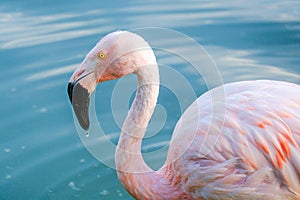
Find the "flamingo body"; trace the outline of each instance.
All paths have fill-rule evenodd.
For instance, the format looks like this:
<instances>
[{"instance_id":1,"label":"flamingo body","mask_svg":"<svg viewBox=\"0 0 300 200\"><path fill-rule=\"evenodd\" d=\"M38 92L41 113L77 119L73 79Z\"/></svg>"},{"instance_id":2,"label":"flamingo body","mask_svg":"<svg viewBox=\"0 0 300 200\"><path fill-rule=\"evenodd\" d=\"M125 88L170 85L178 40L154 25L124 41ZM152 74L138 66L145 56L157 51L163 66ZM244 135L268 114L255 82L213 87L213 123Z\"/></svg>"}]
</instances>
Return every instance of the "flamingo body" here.
<instances>
[{"instance_id":1,"label":"flamingo body","mask_svg":"<svg viewBox=\"0 0 300 200\"><path fill-rule=\"evenodd\" d=\"M160 170L154 171L144 162L141 152L142 139L156 104L159 88L159 74L155 56L149 44L136 34L124 31L118 31L105 36L91 51L71 77L68 87L68 93L77 117L81 125L86 131L90 127L87 113L89 96L95 89L97 83L118 78L133 73L138 76L138 85L135 98L124 122L115 155L116 166L119 179L127 191L137 199L175 200L180 199L237 199L258 199L271 200L288 199L292 200L300 199L300 85L285 82L264 80L229 83L218 87L207 92L197 99L183 114L176 125L170 144L167 160Z\"/></svg>"},{"instance_id":2,"label":"flamingo body","mask_svg":"<svg viewBox=\"0 0 300 200\"><path fill-rule=\"evenodd\" d=\"M276 81L261 80L230 83L206 93L197 99L184 113L177 124L171 142L167 160L173 161L168 168L163 170L171 170L170 178L194 199L298 199L300 192L300 148L300 87L294 84ZM225 102L213 102L210 94L219 90L225 90ZM224 107L220 106L222 112L212 111L213 104L224 103Z\"/></svg>"}]
</instances>

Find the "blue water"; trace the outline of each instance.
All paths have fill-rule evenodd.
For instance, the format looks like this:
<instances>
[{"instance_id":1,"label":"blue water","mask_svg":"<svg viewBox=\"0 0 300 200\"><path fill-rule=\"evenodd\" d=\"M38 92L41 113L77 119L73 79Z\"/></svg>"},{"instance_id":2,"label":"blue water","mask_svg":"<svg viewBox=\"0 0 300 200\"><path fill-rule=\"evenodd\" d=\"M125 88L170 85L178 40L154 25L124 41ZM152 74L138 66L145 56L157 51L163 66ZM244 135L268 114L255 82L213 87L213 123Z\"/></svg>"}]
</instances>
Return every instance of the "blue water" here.
<instances>
[{"instance_id":1,"label":"blue water","mask_svg":"<svg viewBox=\"0 0 300 200\"><path fill-rule=\"evenodd\" d=\"M31 0L27 1L16 1L2 0L0 6L0 58L1 62L0 85L1 102L0 141L0 200L23 199L132 199L118 181L114 170L98 161L85 149L77 133L70 104L66 92L66 85L72 72L101 37L110 32L121 29L125 30L142 27L163 27L172 29L192 37L205 48L218 67L224 82L258 79L276 79L300 84L300 2L291 0L287 1L228 1L224 2L202 1L135 1L80 1L60 2ZM170 138L173 129L181 113L176 95L167 87L161 87L159 102L165 115L165 123L159 125L159 133L144 142L144 152L165 146ZM111 96L117 81L110 81L98 87L96 94L96 110L99 120L103 122L103 127L113 143L117 142L120 126L111 113ZM207 88L203 81L188 64L156 50L159 62L175 70L188 80L196 96L200 96ZM146 160L152 167L159 168L166 155L162 153ZM169 41L168 45L188 49L181 41ZM193 97L187 98L187 102L193 102ZM107 155L112 159L114 155Z\"/></svg>"}]
</instances>

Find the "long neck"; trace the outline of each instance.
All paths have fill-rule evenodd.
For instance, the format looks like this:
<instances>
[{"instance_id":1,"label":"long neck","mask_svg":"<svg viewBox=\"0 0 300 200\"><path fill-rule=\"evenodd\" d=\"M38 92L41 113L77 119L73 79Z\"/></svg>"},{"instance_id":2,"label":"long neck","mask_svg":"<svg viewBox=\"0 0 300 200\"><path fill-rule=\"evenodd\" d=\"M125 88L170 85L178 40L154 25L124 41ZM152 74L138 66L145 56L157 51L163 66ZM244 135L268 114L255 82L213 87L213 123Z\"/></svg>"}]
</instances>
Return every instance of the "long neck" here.
<instances>
[{"instance_id":1,"label":"long neck","mask_svg":"<svg viewBox=\"0 0 300 200\"><path fill-rule=\"evenodd\" d=\"M160 194L161 192L165 193L169 191L167 180L165 184L162 175L152 170L144 161L141 151L142 140L146 131L147 126L156 104L159 90L159 78L158 67L153 54L152 62L144 63L143 64L136 73L138 77L138 87L136 92L136 96L133 102L126 119L125 119L116 151L116 155L115 160L119 179L127 191L132 195L138 199L160 199L159 196L163 199L164 194Z\"/></svg>"},{"instance_id":2,"label":"long neck","mask_svg":"<svg viewBox=\"0 0 300 200\"><path fill-rule=\"evenodd\" d=\"M121 133L117 149L116 160L117 170L124 172L135 172L139 173L148 172L153 172L146 164L143 159L141 152L141 148L142 140L146 131L147 126L152 114L155 107L158 95L159 85L159 78L157 65L150 65L144 66L137 72L138 80L138 86L135 98L130 109L126 118L123 124Z\"/></svg>"}]
</instances>

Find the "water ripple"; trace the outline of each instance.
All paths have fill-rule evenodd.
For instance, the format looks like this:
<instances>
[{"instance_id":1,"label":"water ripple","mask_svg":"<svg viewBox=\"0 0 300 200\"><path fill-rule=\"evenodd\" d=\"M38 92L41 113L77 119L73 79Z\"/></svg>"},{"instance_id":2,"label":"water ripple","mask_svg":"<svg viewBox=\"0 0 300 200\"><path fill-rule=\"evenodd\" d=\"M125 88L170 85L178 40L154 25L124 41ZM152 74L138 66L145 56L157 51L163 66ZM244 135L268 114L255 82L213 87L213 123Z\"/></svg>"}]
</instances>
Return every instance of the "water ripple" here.
<instances>
[{"instance_id":1,"label":"water ripple","mask_svg":"<svg viewBox=\"0 0 300 200\"><path fill-rule=\"evenodd\" d=\"M80 64L78 63L79 64L75 64L62 67L57 68L44 71L33 74L25 78L26 81L37 81L43 79L49 78L55 76L64 74L69 73L75 70Z\"/></svg>"},{"instance_id":2,"label":"water ripple","mask_svg":"<svg viewBox=\"0 0 300 200\"><path fill-rule=\"evenodd\" d=\"M105 18L99 18L93 19L83 20L83 18L91 17L102 13L101 10L95 10L90 12L82 13L59 14L48 16L49 15L33 16L27 16L26 13L0 13L0 16L3 16L2 21L6 26L6 28L1 29L0 32L1 39L0 46L1 49L10 49L24 47L28 47L42 44L46 44L56 42L77 38L94 34L98 34L112 29L111 25L107 25L109 21ZM38 18L40 20L35 20Z\"/></svg>"}]
</instances>

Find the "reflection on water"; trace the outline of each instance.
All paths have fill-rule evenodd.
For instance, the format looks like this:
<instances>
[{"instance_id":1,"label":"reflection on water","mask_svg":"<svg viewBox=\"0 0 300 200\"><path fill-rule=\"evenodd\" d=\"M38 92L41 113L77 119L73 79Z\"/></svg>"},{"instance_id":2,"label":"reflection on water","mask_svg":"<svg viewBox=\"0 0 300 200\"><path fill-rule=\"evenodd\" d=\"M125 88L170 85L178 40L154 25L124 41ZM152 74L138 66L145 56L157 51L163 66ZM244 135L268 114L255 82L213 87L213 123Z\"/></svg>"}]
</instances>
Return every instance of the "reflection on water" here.
<instances>
[{"instance_id":1,"label":"reflection on water","mask_svg":"<svg viewBox=\"0 0 300 200\"><path fill-rule=\"evenodd\" d=\"M71 4L47 2L41 3L33 0L24 2L3 1L0 7L0 36L1 82L0 91L2 95L1 113L0 172L0 199L132 199L117 181L115 171L97 161L84 149L75 130L71 108L66 93L66 84L72 72L79 64L86 54L101 37L114 30L150 26L171 28L190 36L204 46L219 68L224 82L255 79L274 79L300 83L300 13L300 3L296 1L241 1L226 2L196 1L182 2L166 1L158 6L156 1L139 2L135 1L118 3L108 2L99 4L99 0L90 3L76 1ZM159 99L167 120L158 134L145 140L143 152L148 152L167 145L176 122L181 114L175 95L167 88L162 87ZM103 127L112 142L116 143L120 129L111 112L111 96L117 81L111 81L98 87L96 98L97 113L99 121L105 121ZM195 74L193 67L179 58L162 51L156 50L159 63L172 68L188 79L198 97L207 89L201 77ZM160 43L188 54L198 60L200 56L191 51L190 46L177 40L165 39L160 41ZM157 157L147 160L150 165L163 162L165 155L157 155ZM111 160L114 155L107 155Z\"/></svg>"}]
</instances>

